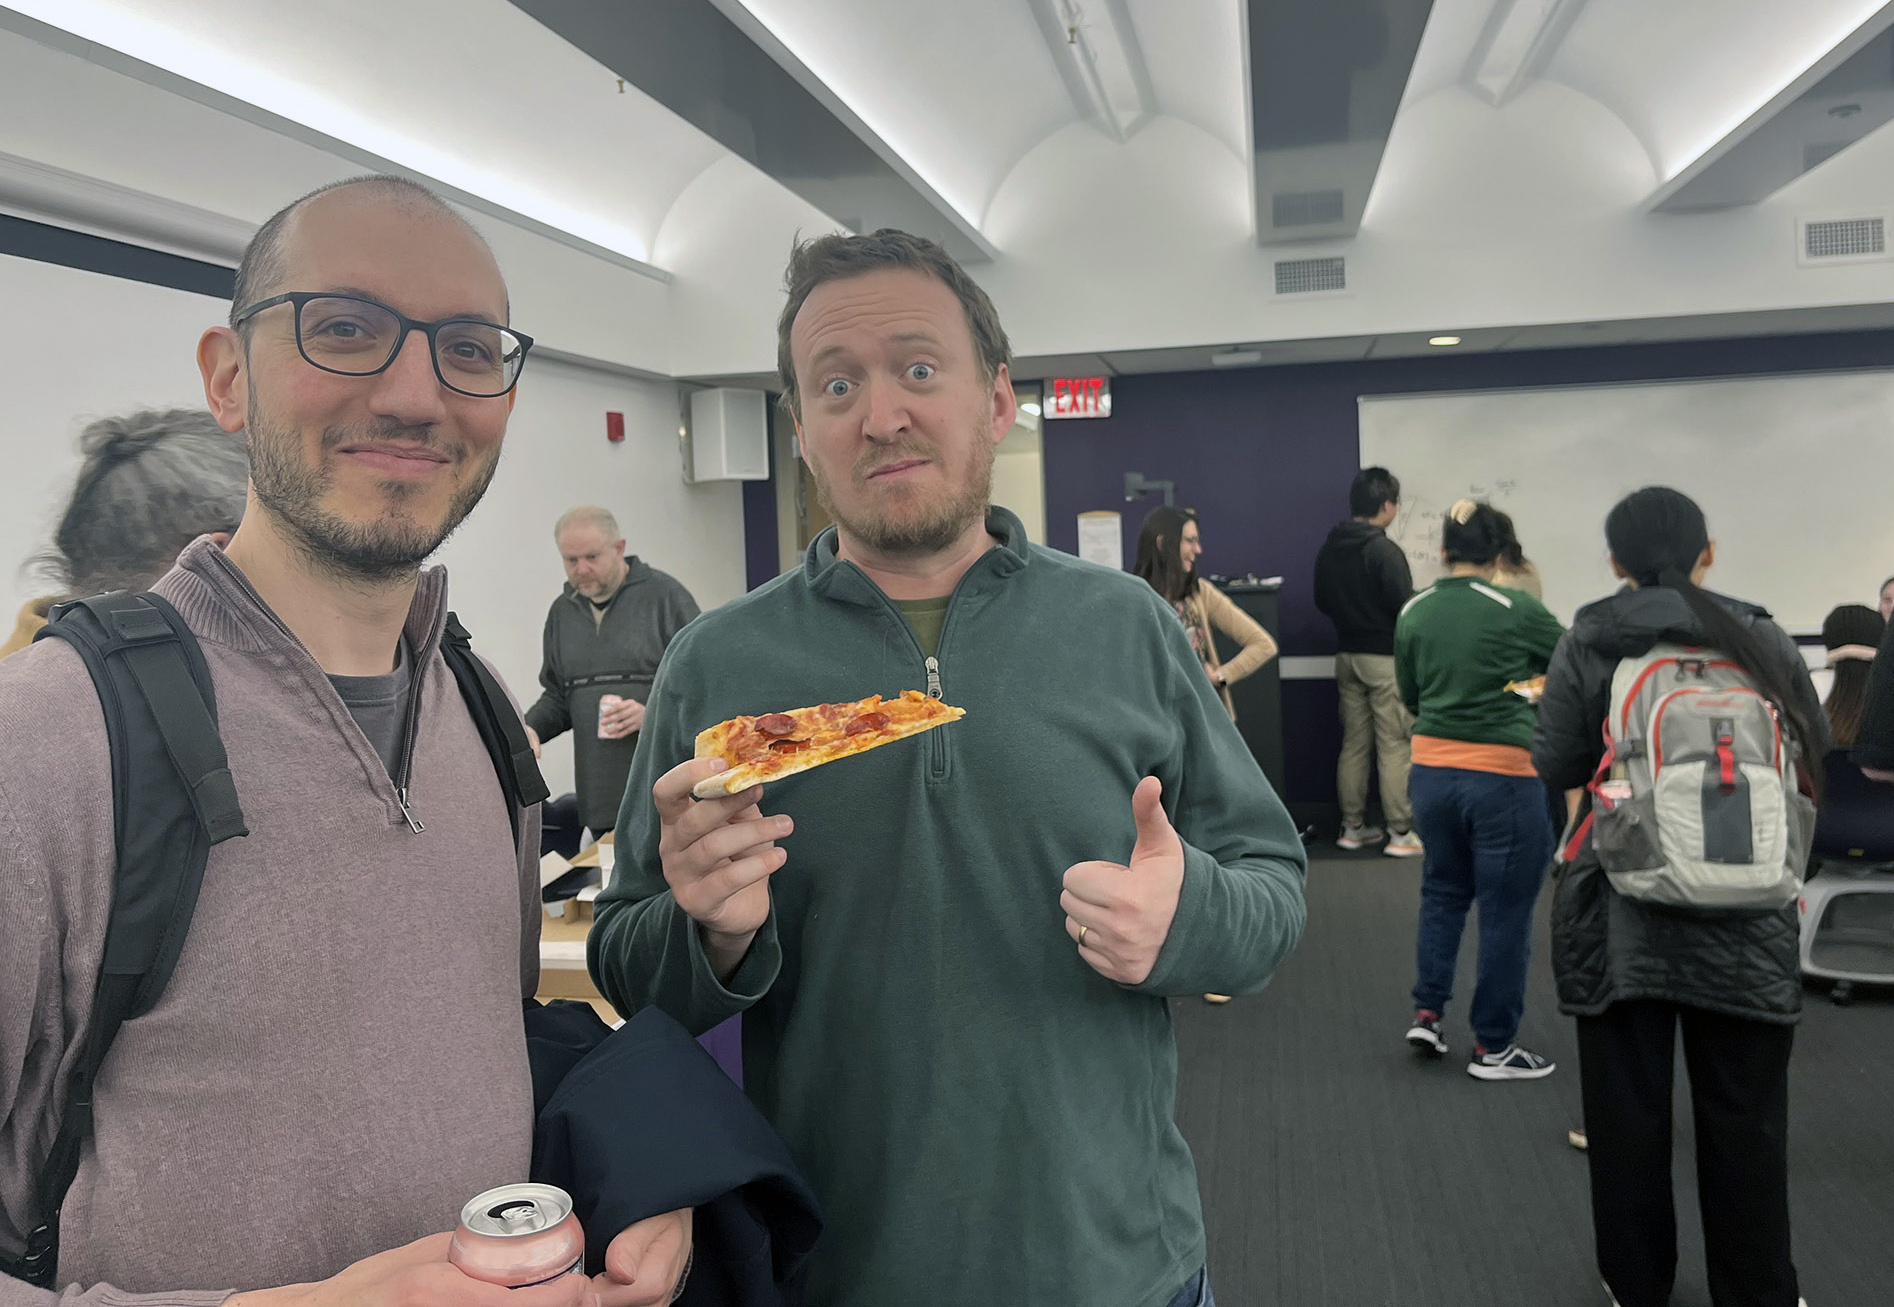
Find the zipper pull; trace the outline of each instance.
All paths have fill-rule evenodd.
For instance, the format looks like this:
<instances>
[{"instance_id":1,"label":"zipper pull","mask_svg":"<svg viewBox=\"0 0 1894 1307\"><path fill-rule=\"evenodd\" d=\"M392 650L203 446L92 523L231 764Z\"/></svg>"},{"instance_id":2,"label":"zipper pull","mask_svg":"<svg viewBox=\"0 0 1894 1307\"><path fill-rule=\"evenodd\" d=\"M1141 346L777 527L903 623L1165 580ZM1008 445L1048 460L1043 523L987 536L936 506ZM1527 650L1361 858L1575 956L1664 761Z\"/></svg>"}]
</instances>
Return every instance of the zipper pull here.
<instances>
[{"instance_id":1,"label":"zipper pull","mask_svg":"<svg viewBox=\"0 0 1894 1307\"><path fill-rule=\"evenodd\" d=\"M930 656L925 659L925 665L927 677L927 694L938 701L942 698L942 690L938 658Z\"/></svg>"},{"instance_id":2,"label":"zipper pull","mask_svg":"<svg viewBox=\"0 0 1894 1307\"><path fill-rule=\"evenodd\" d=\"M417 834L424 833L426 828L415 815L409 804L409 794L407 788L403 787L397 790L398 804L402 814L408 822L411 832Z\"/></svg>"}]
</instances>

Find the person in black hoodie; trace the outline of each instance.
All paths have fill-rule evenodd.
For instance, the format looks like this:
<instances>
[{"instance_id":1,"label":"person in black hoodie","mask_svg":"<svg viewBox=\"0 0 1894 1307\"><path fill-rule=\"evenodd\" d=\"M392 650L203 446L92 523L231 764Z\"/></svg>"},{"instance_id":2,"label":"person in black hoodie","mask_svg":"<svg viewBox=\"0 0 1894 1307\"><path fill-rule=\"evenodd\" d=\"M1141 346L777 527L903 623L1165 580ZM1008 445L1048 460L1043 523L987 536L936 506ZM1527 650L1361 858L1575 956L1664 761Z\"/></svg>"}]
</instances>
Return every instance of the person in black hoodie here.
<instances>
[{"instance_id":1,"label":"person in black hoodie","mask_svg":"<svg viewBox=\"0 0 1894 1307\"><path fill-rule=\"evenodd\" d=\"M1379 841L1383 832L1366 824L1369 760L1377 754L1381 799L1390 837L1384 852L1397 857L1419 856L1424 850L1412 831L1412 812L1407 792L1412 721L1402 702L1395 675L1394 632L1402 608L1413 595L1411 572L1403 550L1385 535L1399 508L1400 482L1384 467L1369 467L1356 474L1350 489L1350 519L1333 528L1317 556L1314 581L1316 606L1334 622L1339 636L1336 671L1344 733L1337 778L1342 820L1339 846L1354 851Z\"/></svg>"},{"instance_id":2,"label":"person in black hoodie","mask_svg":"<svg viewBox=\"0 0 1894 1307\"><path fill-rule=\"evenodd\" d=\"M1786 1136L1789 1055L1800 1003L1797 906L1746 914L1696 915L1624 897L1610 886L1588 838L1564 851L1552 911L1552 962L1562 1009L1577 1018L1595 1240L1600 1271L1620 1307L1659 1307L1668 1302L1675 1273L1675 1217L1671 1194L1672 1078L1675 1033L1680 1025L1696 1123L1697 1165L1711 1298L1716 1307L1797 1307L1797 1281L1790 1250ZM1620 501L1606 519L1612 570L1627 583L1618 593L1581 609L1552 658L1533 742L1533 761L1541 777L1563 790L1577 790L1592 779L1604 750L1602 729L1617 663L1665 642L1713 648L1740 664L1776 709L1801 752L1802 774L1815 784L1831 737L1806 669L1794 644L1761 608L1698 588L1715 555L1702 512L1687 496L1667 488L1645 488Z\"/></svg>"}]
</instances>

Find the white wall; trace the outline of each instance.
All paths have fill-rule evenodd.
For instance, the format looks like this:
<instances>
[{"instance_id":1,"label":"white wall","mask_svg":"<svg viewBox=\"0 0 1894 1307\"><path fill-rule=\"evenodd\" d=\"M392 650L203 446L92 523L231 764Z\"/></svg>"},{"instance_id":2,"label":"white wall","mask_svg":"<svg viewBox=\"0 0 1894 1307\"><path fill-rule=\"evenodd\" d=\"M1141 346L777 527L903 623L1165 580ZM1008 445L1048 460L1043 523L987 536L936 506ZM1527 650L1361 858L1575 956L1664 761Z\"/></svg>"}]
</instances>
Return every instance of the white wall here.
<instances>
[{"instance_id":1,"label":"white wall","mask_svg":"<svg viewBox=\"0 0 1894 1307\"><path fill-rule=\"evenodd\" d=\"M451 572L453 603L483 653L493 660L524 705L536 698L544 618L565 579L550 532L560 512L581 503L600 503L616 515L631 552L682 581L705 611L737 597L746 589L740 484L732 482L689 486L682 481L678 441L679 404L676 384L625 378L587 369L530 360L511 421L501 467L484 501L439 555ZM542 766L555 795L573 787L569 736L549 746ZM627 440L615 446L606 440L604 414L609 410L625 414Z\"/></svg>"},{"instance_id":2,"label":"white wall","mask_svg":"<svg viewBox=\"0 0 1894 1307\"><path fill-rule=\"evenodd\" d=\"M0 412L0 453L6 473L0 480L0 588L7 622L27 598L47 592L44 584L20 573L21 564L47 546L79 466L75 438L89 420L140 408L203 407L202 385L194 361L194 347L204 328L220 320L228 309L225 301L0 255L0 355L10 381Z\"/></svg>"},{"instance_id":3,"label":"white wall","mask_svg":"<svg viewBox=\"0 0 1894 1307\"><path fill-rule=\"evenodd\" d=\"M543 616L564 581L550 529L559 512L580 502L601 502L618 516L632 550L683 581L705 609L727 601L745 589L740 487L734 483L687 486L682 482L677 445L677 386L535 360L523 379L501 465L486 499L439 556L453 572L452 604L523 702L535 697ZM0 578L7 616L45 588L17 570L46 544L79 465L73 439L88 420L142 407L202 407L202 387L193 359L196 340L227 308L220 300L0 255L0 353L14 382L0 411L0 448L7 474L0 482ZM549 748L546 771L556 793L572 787L569 746ZM617 446L606 441L604 413L624 412L628 439Z\"/></svg>"}]
</instances>

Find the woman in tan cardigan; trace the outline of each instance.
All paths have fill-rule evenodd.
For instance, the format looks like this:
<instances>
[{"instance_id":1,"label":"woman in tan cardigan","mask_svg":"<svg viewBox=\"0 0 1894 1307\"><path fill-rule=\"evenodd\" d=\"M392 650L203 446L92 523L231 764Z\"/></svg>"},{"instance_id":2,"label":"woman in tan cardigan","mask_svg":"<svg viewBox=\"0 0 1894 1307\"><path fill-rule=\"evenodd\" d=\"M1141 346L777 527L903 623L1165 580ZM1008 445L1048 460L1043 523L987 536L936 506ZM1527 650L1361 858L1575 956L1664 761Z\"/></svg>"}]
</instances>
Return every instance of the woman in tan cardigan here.
<instances>
[{"instance_id":1,"label":"woman in tan cardigan","mask_svg":"<svg viewBox=\"0 0 1894 1307\"><path fill-rule=\"evenodd\" d=\"M1233 721L1237 718L1229 686L1258 670L1279 652L1273 637L1216 587L1198 582L1195 565L1202 552L1199 525L1193 511L1164 506L1151 510L1143 524L1134 571L1171 604L1184 625L1208 677L1217 688ZM1226 664L1217 655L1212 631L1220 631L1241 648Z\"/></svg>"},{"instance_id":2,"label":"woman in tan cardigan","mask_svg":"<svg viewBox=\"0 0 1894 1307\"><path fill-rule=\"evenodd\" d=\"M1229 686L1259 669L1278 653L1278 646L1269 633L1215 586L1199 582L1195 565L1202 552L1199 526L1193 511L1163 505L1149 512L1142 527L1134 572L1147 581L1176 611L1211 682L1215 685L1233 722L1237 718ZM1226 664L1219 659L1212 631L1220 631L1241 647L1239 652ZM1229 995L1206 993L1206 1001L1218 1004L1229 1002Z\"/></svg>"}]
</instances>

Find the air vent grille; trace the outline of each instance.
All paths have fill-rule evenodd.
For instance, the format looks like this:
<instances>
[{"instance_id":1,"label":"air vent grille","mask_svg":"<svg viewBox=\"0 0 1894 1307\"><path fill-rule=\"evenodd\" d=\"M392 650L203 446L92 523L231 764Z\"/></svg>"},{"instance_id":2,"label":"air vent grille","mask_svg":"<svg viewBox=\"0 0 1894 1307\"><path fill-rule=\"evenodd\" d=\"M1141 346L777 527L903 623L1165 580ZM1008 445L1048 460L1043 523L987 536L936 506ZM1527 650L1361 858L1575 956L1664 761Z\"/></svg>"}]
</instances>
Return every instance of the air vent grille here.
<instances>
[{"instance_id":1,"label":"air vent grille","mask_svg":"<svg viewBox=\"0 0 1894 1307\"><path fill-rule=\"evenodd\" d=\"M1851 145L1851 140L1813 142L1806 144L1803 149L1803 173L1813 170Z\"/></svg>"},{"instance_id":2,"label":"air vent grille","mask_svg":"<svg viewBox=\"0 0 1894 1307\"><path fill-rule=\"evenodd\" d=\"M1344 256L1332 256L1278 261L1274 262L1275 292L1279 295L1345 290L1347 286Z\"/></svg>"},{"instance_id":3,"label":"air vent grille","mask_svg":"<svg viewBox=\"0 0 1894 1307\"><path fill-rule=\"evenodd\" d=\"M1886 253L1884 220L1881 216L1807 223L1804 228L1805 256L1810 259L1873 256ZM1280 289L1281 272L1278 264L1278 281Z\"/></svg>"},{"instance_id":4,"label":"air vent grille","mask_svg":"<svg viewBox=\"0 0 1894 1307\"><path fill-rule=\"evenodd\" d=\"M1277 193L1272 198L1272 222L1278 228L1341 223L1344 213L1344 195L1340 188L1322 191Z\"/></svg>"}]
</instances>

